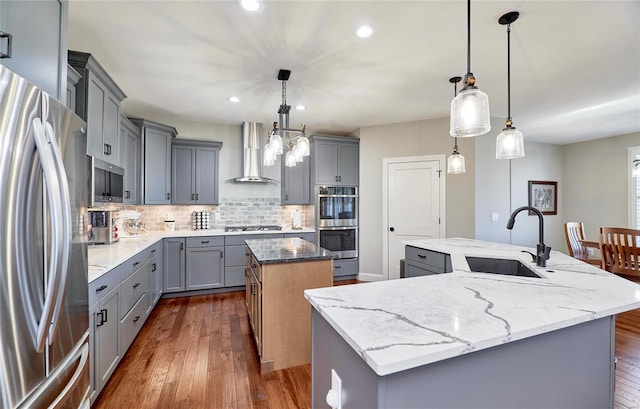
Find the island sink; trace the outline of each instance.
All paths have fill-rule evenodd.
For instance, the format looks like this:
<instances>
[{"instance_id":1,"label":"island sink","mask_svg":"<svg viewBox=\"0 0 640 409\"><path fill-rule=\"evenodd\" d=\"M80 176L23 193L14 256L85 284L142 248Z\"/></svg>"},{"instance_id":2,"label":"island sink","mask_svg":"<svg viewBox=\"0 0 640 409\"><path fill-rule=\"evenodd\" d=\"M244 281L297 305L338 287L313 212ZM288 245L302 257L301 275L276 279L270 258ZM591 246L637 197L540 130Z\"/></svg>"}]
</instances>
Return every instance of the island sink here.
<instances>
[{"instance_id":1,"label":"island sink","mask_svg":"<svg viewBox=\"0 0 640 409\"><path fill-rule=\"evenodd\" d=\"M479 272L497 274L528 277L541 278L541 276L537 274L520 261L519 260L509 259L488 258L482 257L466 257L467 262L471 271L474 272Z\"/></svg>"}]
</instances>

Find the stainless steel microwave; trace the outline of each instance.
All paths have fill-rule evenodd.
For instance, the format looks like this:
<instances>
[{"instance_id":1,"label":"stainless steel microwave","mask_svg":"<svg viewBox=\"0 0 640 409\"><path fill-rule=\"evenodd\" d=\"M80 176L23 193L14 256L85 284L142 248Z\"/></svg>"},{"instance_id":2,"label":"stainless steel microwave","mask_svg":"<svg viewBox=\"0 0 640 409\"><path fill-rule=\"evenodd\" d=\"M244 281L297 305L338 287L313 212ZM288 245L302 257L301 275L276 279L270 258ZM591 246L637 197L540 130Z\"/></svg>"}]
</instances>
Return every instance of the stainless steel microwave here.
<instances>
[{"instance_id":1,"label":"stainless steel microwave","mask_svg":"<svg viewBox=\"0 0 640 409\"><path fill-rule=\"evenodd\" d=\"M124 189L124 169L120 167L113 165L99 159L92 157L91 160L91 205L94 206L101 203L123 203Z\"/></svg>"}]
</instances>

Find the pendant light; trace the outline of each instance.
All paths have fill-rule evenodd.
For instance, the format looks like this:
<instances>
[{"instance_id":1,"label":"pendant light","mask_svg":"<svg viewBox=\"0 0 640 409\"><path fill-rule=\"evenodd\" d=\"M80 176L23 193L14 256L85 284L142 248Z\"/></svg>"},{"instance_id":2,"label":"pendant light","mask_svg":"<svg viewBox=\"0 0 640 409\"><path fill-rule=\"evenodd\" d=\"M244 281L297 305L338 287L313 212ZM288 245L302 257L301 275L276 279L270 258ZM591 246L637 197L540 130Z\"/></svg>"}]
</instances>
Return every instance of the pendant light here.
<instances>
[{"instance_id":1,"label":"pendant light","mask_svg":"<svg viewBox=\"0 0 640 409\"><path fill-rule=\"evenodd\" d=\"M453 151L451 155L447 161L447 173L452 174L458 174L465 173L465 159L463 155L459 153L457 143L457 137L454 137L454 147ZM463 79L459 76L456 76L449 79L449 82L454 84L454 98L457 92L457 83Z\"/></svg>"},{"instance_id":2,"label":"pendant light","mask_svg":"<svg viewBox=\"0 0 640 409\"><path fill-rule=\"evenodd\" d=\"M300 129L293 129L289 128L289 115L291 106L287 105L286 98L286 81L290 78L291 70L279 69L278 78L282 83L282 102L278 111L279 117L279 121L273 123L273 128L270 133L269 140L265 147L263 158L263 166L273 166L275 162L275 156L284 153L284 146L289 147L285 157L285 166L291 167L296 165L297 162L302 162L305 156L310 156L309 141L305 134L305 125L302 125ZM291 134L297 134L297 136L291 136Z\"/></svg>"},{"instance_id":3,"label":"pendant light","mask_svg":"<svg viewBox=\"0 0 640 409\"><path fill-rule=\"evenodd\" d=\"M507 83L508 111L505 123L505 127L497 137L496 144L496 159L511 159L520 158L525 156L523 134L514 127L511 116L510 105L510 34L511 30L510 25L519 18L519 12L514 11L505 14L498 19L500 25L507 25Z\"/></svg>"},{"instance_id":4,"label":"pendant light","mask_svg":"<svg viewBox=\"0 0 640 409\"><path fill-rule=\"evenodd\" d=\"M636 178L640 178L640 158L636 157L633 161L632 177Z\"/></svg>"},{"instance_id":5,"label":"pendant light","mask_svg":"<svg viewBox=\"0 0 640 409\"><path fill-rule=\"evenodd\" d=\"M489 103L488 96L477 88L475 84L475 78L471 70L471 0L467 0L467 73L464 78L465 86L455 98L451 101L450 130L450 135L454 137L472 137L485 134L491 130L490 123Z\"/></svg>"}]
</instances>

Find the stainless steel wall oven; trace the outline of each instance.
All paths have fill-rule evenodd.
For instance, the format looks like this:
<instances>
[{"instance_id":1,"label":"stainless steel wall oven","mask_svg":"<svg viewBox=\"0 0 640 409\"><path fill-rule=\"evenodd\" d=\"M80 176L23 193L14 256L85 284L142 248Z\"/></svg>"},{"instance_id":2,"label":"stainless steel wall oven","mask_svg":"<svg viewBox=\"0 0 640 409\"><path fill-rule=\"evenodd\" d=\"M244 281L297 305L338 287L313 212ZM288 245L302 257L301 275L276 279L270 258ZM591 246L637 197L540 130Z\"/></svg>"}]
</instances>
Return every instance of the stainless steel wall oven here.
<instances>
[{"instance_id":1,"label":"stainless steel wall oven","mask_svg":"<svg viewBox=\"0 0 640 409\"><path fill-rule=\"evenodd\" d=\"M316 218L318 241L318 245L334 253L336 259L358 258L358 187L349 186L316 186Z\"/></svg>"}]
</instances>

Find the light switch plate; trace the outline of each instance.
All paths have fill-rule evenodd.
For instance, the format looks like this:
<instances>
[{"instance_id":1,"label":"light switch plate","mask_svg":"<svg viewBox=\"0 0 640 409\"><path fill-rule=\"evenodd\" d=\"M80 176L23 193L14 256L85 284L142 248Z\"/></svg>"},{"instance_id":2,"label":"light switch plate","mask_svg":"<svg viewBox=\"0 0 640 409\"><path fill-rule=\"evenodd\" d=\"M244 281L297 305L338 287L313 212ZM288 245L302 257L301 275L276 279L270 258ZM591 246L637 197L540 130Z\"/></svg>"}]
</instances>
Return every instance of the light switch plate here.
<instances>
[{"instance_id":1,"label":"light switch plate","mask_svg":"<svg viewBox=\"0 0 640 409\"><path fill-rule=\"evenodd\" d=\"M341 397L342 393L341 386L341 379L333 368L331 372L332 384L331 389L335 392L337 399L337 404L336 409L342 409L341 401L342 401Z\"/></svg>"},{"instance_id":2,"label":"light switch plate","mask_svg":"<svg viewBox=\"0 0 640 409\"><path fill-rule=\"evenodd\" d=\"M498 213L496 212L492 212L491 215L491 221L493 222L497 222L498 220Z\"/></svg>"}]
</instances>

